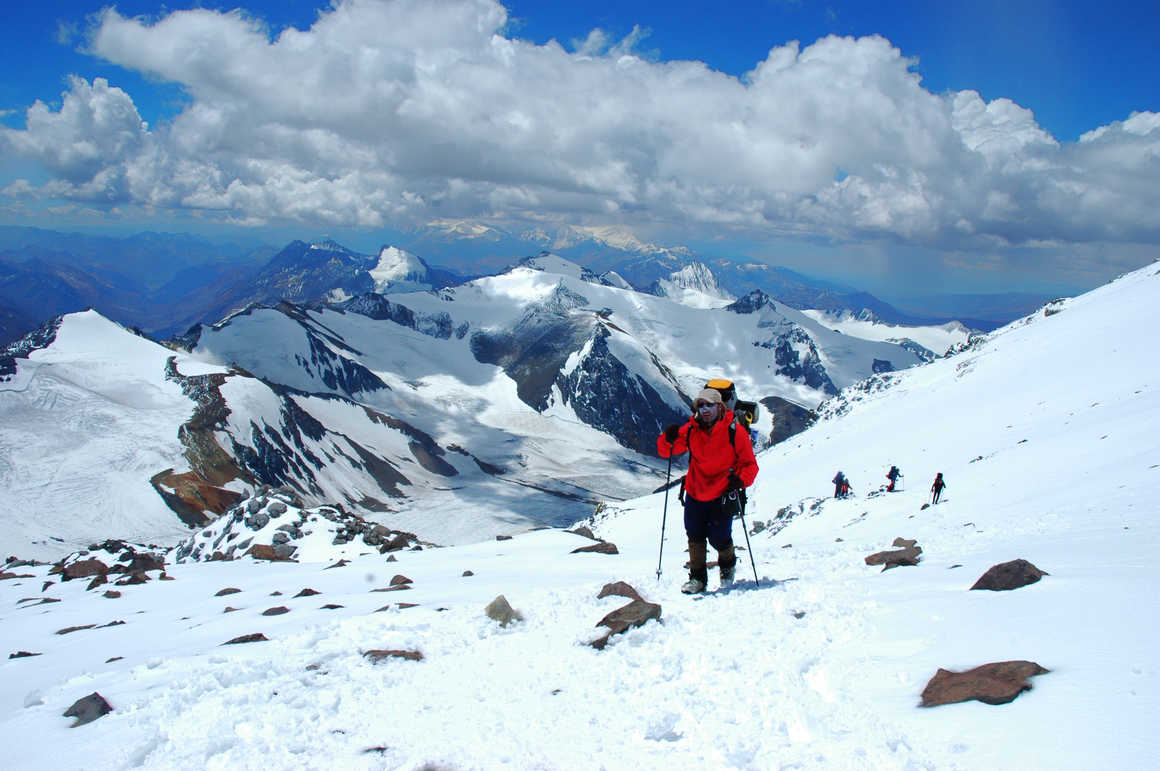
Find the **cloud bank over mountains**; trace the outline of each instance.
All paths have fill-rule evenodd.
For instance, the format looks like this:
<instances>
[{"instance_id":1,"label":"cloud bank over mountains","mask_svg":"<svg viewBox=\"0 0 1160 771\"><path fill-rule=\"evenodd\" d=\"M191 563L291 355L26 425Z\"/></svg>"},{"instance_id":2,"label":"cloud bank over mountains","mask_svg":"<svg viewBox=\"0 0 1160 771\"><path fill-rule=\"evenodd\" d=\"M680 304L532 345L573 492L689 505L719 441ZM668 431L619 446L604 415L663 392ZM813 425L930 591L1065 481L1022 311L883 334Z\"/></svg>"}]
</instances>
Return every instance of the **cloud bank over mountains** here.
<instances>
[{"instance_id":1,"label":"cloud bank over mountains","mask_svg":"<svg viewBox=\"0 0 1160 771\"><path fill-rule=\"evenodd\" d=\"M540 46L514 37L505 7L491 0L346 0L320 13L311 29L273 31L241 12L177 11L157 20L129 19L108 8L90 31L87 50L110 63L183 87L189 101L174 119L151 127L142 120L132 95L102 78L73 77L58 107L38 102L28 109L25 129L0 129L0 152L44 166L50 179L12 182L1 192L15 201L62 201L84 206L190 211L223 222L254 224L286 220L330 226L401 226L441 219L624 225L652 234L679 227L684 234L732 229L760 238L795 234L840 240L878 238L949 251L1050 244L1153 243L1160 239L1160 113L1140 112L1092 130L1075 143L1060 143L1038 125L1032 113L1007 99L986 102L973 90L934 94L925 89L912 61L883 37L836 38L777 46L741 80L694 61L654 61L631 53L640 33L618 42L596 30L572 50L553 41Z\"/></svg>"}]
</instances>

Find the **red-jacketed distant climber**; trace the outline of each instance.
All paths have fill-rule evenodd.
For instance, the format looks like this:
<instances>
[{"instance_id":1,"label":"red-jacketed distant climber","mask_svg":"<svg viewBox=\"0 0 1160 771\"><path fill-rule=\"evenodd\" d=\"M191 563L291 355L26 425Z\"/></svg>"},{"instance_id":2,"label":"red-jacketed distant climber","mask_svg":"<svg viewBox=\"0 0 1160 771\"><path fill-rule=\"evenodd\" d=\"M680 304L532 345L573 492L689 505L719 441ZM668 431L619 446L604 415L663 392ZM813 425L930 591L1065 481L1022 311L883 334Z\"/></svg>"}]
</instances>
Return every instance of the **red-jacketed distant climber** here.
<instances>
[{"instance_id":1,"label":"red-jacketed distant climber","mask_svg":"<svg viewBox=\"0 0 1160 771\"><path fill-rule=\"evenodd\" d=\"M932 504L937 504L941 495L942 490L946 487L942 472L938 472L933 483L931 488L932 496Z\"/></svg>"},{"instance_id":2,"label":"red-jacketed distant climber","mask_svg":"<svg viewBox=\"0 0 1160 771\"><path fill-rule=\"evenodd\" d=\"M731 535L733 512L723 508L722 498L730 489L743 489L753 483L758 471L749 433L744 426L730 430L735 414L725 406L720 392L712 387L700 391L694 402L695 413L684 425L669 425L657 440L658 453L663 459L690 452L689 469L685 482L684 519L689 551L689 580L681 589L687 594L702 592L707 584L707 540L717 552L722 586L732 583L737 560Z\"/></svg>"}]
</instances>

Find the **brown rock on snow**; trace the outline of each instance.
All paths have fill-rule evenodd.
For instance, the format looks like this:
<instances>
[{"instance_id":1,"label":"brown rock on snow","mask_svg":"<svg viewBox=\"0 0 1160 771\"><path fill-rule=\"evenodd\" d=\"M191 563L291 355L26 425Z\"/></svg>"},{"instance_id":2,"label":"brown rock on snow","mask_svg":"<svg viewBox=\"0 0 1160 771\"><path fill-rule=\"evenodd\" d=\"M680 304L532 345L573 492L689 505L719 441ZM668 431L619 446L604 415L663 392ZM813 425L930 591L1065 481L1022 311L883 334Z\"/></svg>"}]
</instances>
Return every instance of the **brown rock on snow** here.
<instances>
[{"instance_id":1,"label":"brown rock on snow","mask_svg":"<svg viewBox=\"0 0 1160 771\"><path fill-rule=\"evenodd\" d=\"M1019 559L995 565L986 571L971 588L971 590L980 590L1003 591L1017 589L1038 582L1042 576L1050 575L1024 559Z\"/></svg>"},{"instance_id":2,"label":"brown rock on snow","mask_svg":"<svg viewBox=\"0 0 1160 771\"><path fill-rule=\"evenodd\" d=\"M397 650L369 650L364 652L363 655L375 663L387 658L402 658L406 660L416 661L420 661L424 658L422 653L417 651Z\"/></svg>"},{"instance_id":3,"label":"brown rock on snow","mask_svg":"<svg viewBox=\"0 0 1160 771\"><path fill-rule=\"evenodd\" d=\"M921 706L930 707L973 700L977 700L987 704L996 705L1009 703L1024 691L1032 689L1027 678L1050 671L1034 662L1018 660L986 664L964 672L953 672L940 668L923 690Z\"/></svg>"},{"instance_id":4,"label":"brown rock on snow","mask_svg":"<svg viewBox=\"0 0 1160 771\"><path fill-rule=\"evenodd\" d=\"M281 615L290 612L288 608L284 606L277 606L268 609L264 611L261 615L266 616L272 616Z\"/></svg>"},{"instance_id":5,"label":"brown rock on snow","mask_svg":"<svg viewBox=\"0 0 1160 771\"><path fill-rule=\"evenodd\" d=\"M0 580L7 580L23 578L31 578L36 577L32 574L18 574L10 572L0 572Z\"/></svg>"},{"instance_id":6,"label":"brown rock on snow","mask_svg":"<svg viewBox=\"0 0 1160 771\"><path fill-rule=\"evenodd\" d=\"M610 542L600 541L600 542L586 546L573 549L571 554L588 552L615 555L619 553L616 545Z\"/></svg>"},{"instance_id":7,"label":"brown rock on snow","mask_svg":"<svg viewBox=\"0 0 1160 771\"><path fill-rule=\"evenodd\" d=\"M894 546L902 546L903 548L891 551L878 552L865 557L865 565L883 565L885 570L902 565L907 566L913 566L918 564L922 551L921 547L917 546L915 541L901 538L895 538Z\"/></svg>"},{"instance_id":8,"label":"brown rock on snow","mask_svg":"<svg viewBox=\"0 0 1160 771\"><path fill-rule=\"evenodd\" d=\"M215 593L214 597L226 596L232 594L239 593L243 590L233 587L228 587L222 589Z\"/></svg>"},{"instance_id":9,"label":"brown rock on snow","mask_svg":"<svg viewBox=\"0 0 1160 771\"><path fill-rule=\"evenodd\" d=\"M633 627L643 626L647 621L655 619L660 622L662 609L659 604L650 603L640 599L635 599L628 604L606 615L597 625L608 627L610 631L602 637L589 643L593 647L601 651L612 636L622 633Z\"/></svg>"},{"instance_id":10,"label":"brown rock on snow","mask_svg":"<svg viewBox=\"0 0 1160 771\"><path fill-rule=\"evenodd\" d=\"M224 645L249 643L269 640L261 633L252 633L254 634L245 635L234 638L222 644Z\"/></svg>"},{"instance_id":11,"label":"brown rock on snow","mask_svg":"<svg viewBox=\"0 0 1160 771\"><path fill-rule=\"evenodd\" d=\"M389 583L390 586L396 586L409 584L413 583L412 579L400 574L396 574L392 578Z\"/></svg>"},{"instance_id":12,"label":"brown rock on snow","mask_svg":"<svg viewBox=\"0 0 1160 771\"><path fill-rule=\"evenodd\" d=\"M294 598L305 597L317 595L322 593L318 591L311 588L303 588L298 594L294 595Z\"/></svg>"},{"instance_id":13,"label":"brown rock on snow","mask_svg":"<svg viewBox=\"0 0 1160 771\"><path fill-rule=\"evenodd\" d=\"M43 655L38 652L30 652L21 650L13 653L8 656L9 660L15 659L38 656Z\"/></svg>"},{"instance_id":14,"label":"brown rock on snow","mask_svg":"<svg viewBox=\"0 0 1160 771\"><path fill-rule=\"evenodd\" d=\"M86 578L99 575L104 576L108 574L109 570L108 566L99 560L95 559L79 560L63 568L62 573L64 580L69 580L79 578Z\"/></svg>"},{"instance_id":15,"label":"brown rock on snow","mask_svg":"<svg viewBox=\"0 0 1160 771\"><path fill-rule=\"evenodd\" d=\"M608 596L620 596L634 600L638 600L642 599L635 588L623 581L616 581L618 582L606 584L597 596L597 599L602 599Z\"/></svg>"}]
</instances>

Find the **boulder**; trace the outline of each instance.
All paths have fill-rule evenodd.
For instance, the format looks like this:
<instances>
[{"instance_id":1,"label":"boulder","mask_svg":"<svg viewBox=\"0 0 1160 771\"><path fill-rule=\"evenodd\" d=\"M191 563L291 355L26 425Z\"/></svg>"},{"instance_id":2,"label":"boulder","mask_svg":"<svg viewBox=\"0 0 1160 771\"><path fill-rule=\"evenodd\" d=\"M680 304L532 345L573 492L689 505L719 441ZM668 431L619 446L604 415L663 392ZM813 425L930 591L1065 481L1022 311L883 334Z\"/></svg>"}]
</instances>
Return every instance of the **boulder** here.
<instances>
[{"instance_id":1,"label":"boulder","mask_svg":"<svg viewBox=\"0 0 1160 771\"><path fill-rule=\"evenodd\" d=\"M294 547L291 545L284 545L276 547L261 544L257 544L249 548L246 554L252 556L255 560L278 561L291 561L289 555L284 552L278 550L284 550L285 546L290 546L293 551Z\"/></svg>"},{"instance_id":2,"label":"boulder","mask_svg":"<svg viewBox=\"0 0 1160 771\"><path fill-rule=\"evenodd\" d=\"M109 571L109 567L99 560L91 558L84 560L80 560L64 567L62 571L63 579L68 580L79 578L86 578L96 576L106 576Z\"/></svg>"},{"instance_id":3,"label":"boulder","mask_svg":"<svg viewBox=\"0 0 1160 771\"><path fill-rule=\"evenodd\" d=\"M228 587L222 589L215 593L214 597L227 596L231 594L239 593L243 590L233 587Z\"/></svg>"},{"instance_id":4,"label":"boulder","mask_svg":"<svg viewBox=\"0 0 1160 771\"><path fill-rule=\"evenodd\" d=\"M602 599L608 596L621 596L633 600L640 600L642 599L635 588L623 581L616 581L618 582L606 584L597 595L597 599Z\"/></svg>"},{"instance_id":5,"label":"boulder","mask_svg":"<svg viewBox=\"0 0 1160 771\"><path fill-rule=\"evenodd\" d=\"M1050 575L1024 559L1018 559L1011 561L994 565L983 574L970 589L979 590L1004 591L1012 590L1038 582L1042 576Z\"/></svg>"},{"instance_id":6,"label":"boulder","mask_svg":"<svg viewBox=\"0 0 1160 771\"><path fill-rule=\"evenodd\" d=\"M578 553L589 552L614 555L619 554L616 545L610 542L601 541L594 544L574 549L571 553Z\"/></svg>"},{"instance_id":7,"label":"boulder","mask_svg":"<svg viewBox=\"0 0 1160 771\"><path fill-rule=\"evenodd\" d=\"M275 606L263 611L261 615L266 616L272 616L281 615L289 612L288 608L284 606Z\"/></svg>"},{"instance_id":8,"label":"boulder","mask_svg":"<svg viewBox=\"0 0 1160 771\"><path fill-rule=\"evenodd\" d=\"M76 721L71 726L75 727L89 723L113 711L111 706L97 691L76 701L62 715L66 717L75 717Z\"/></svg>"},{"instance_id":9,"label":"boulder","mask_svg":"<svg viewBox=\"0 0 1160 771\"><path fill-rule=\"evenodd\" d=\"M1043 674L1049 671L1035 662L1018 660L986 664L964 672L953 672L940 668L923 690L921 706L930 707L973 700L993 705L1011 703L1021 692L1032 689L1027 679L1032 676Z\"/></svg>"},{"instance_id":10,"label":"boulder","mask_svg":"<svg viewBox=\"0 0 1160 771\"><path fill-rule=\"evenodd\" d=\"M401 574L397 574L390 580L389 585L392 586L404 585L414 583L411 579Z\"/></svg>"},{"instance_id":11,"label":"boulder","mask_svg":"<svg viewBox=\"0 0 1160 771\"><path fill-rule=\"evenodd\" d=\"M320 594L320 592L311 588L303 588L298 594L294 595L294 598L312 596Z\"/></svg>"},{"instance_id":12,"label":"boulder","mask_svg":"<svg viewBox=\"0 0 1160 771\"><path fill-rule=\"evenodd\" d=\"M612 636L622 633L633 627L642 626L650 620L660 621L662 608L659 604L650 603L640 599L634 599L628 604L608 614L598 622L596 626L606 626L610 631L601 637L589 644L598 650L602 650Z\"/></svg>"},{"instance_id":13,"label":"boulder","mask_svg":"<svg viewBox=\"0 0 1160 771\"><path fill-rule=\"evenodd\" d=\"M504 595L498 595L485 609L485 614L490 618L498 622L501 627L506 627L511 623L515 621L524 621L523 616L516 610L512 608Z\"/></svg>"},{"instance_id":14,"label":"boulder","mask_svg":"<svg viewBox=\"0 0 1160 771\"><path fill-rule=\"evenodd\" d=\"M903 546L897 550L877 552L864 558L865 564L870 565L883 565L883 571L898 566L913 566L919 563L922 550L913 540L895 538L894 546Z\"/></svg>"}]
</instances>

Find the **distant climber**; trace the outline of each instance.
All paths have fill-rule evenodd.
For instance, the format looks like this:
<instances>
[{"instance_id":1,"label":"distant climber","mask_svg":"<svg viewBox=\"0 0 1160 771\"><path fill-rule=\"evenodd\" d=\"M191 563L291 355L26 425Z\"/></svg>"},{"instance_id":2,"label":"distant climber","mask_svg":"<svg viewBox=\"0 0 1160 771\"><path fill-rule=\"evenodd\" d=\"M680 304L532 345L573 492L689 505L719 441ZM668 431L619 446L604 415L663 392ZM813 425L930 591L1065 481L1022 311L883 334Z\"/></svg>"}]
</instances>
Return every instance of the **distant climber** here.
<instances>
[{"instance_id":1,"label":"distant climber","mask_svg":"<svg viewBox=\"0 0 1160 771\"><path fill-rule=\"evenodd\" d=\"M896 483L899 478L903 476L901 472L896 465L892 465L887 473L886 478L890 481L886 489L889 493L895 490Z\"/></svg>"},{"instance_id":2,"label":"distant climber","mask_svg":"<svg viewBox=\"0 0 1160 771\"><path fill-rule=\"evenodd\" d=\"M732 539L732 511L725 511L723 499L729 490L742 490L752 484L758 472L749 432L744 428L737 430L733 411L726 408L721 393L714 388L704 388L694 400L695 413L684 425L672 424L657 439L658 454L664 459L689 451L689 468L684 485L684 519L689 551L689 581L680 589L687 594L701 593L707 585L707 541L717 550L722 586L732 584L737 560Z\"/></svg>"},{"instance_id":3,"label":"distant climber","mask_svg":"<svg viewBox=\"0 0 1160 771\"><path fill-rule=\"evenodd\" d=\"M932 499L932 505L938 503L942 490L947 486L943 479L943 475L942 472L938 472L932 485L931 490L933 494Z\"/></svg>"},{"instance_id":4,"label":"distant climber","mask_svg":"<svg viewBox=\"0 0 1160 771\"><path fill-rule=\"evenodd\" d=\"M834 498L844 498L849 496L851 492L849 481L841 471L838 471L836 475L832 481L835 486Z\"/></svg>"}]
</instances>

